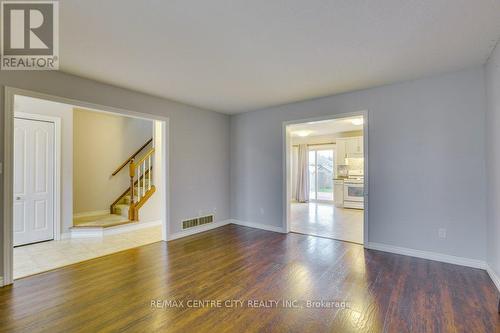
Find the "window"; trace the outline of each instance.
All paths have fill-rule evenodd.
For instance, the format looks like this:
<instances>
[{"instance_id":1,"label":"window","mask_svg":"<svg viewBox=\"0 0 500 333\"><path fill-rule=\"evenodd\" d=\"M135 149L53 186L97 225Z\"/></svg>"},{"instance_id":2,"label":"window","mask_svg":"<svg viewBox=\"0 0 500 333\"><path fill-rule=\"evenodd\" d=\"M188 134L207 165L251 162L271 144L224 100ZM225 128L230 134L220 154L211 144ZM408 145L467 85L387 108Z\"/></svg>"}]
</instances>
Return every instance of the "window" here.
<instances>
[{"instance_id":1,"label":"window","mask_svg":"<svg viewBox=\"0 0 500 333\"><path fill-rule=\"evenodd\" d=\"M333 201L333 189L334 167L334 153L333 149L316 149L309 151L309 180L310 200L325 201Z\"/></svg>"}]
</instances>

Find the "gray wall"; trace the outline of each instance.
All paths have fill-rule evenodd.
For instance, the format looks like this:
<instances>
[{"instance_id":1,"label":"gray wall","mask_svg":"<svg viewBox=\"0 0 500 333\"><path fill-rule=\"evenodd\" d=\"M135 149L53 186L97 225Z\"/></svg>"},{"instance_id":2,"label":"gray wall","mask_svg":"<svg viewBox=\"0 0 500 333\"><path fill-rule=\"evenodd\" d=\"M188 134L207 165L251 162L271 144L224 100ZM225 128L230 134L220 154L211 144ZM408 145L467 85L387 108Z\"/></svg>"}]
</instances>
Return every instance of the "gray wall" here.
<instances>
[{"instance_id":1,"label":"gray wall","mask_svg":"<svg viewBox=\"0 0 500 333\"><path fill-rule=\"evenodd\" d=\"M239 220L276 226L282 225L282 123L286 121L369 109L369 187L370 191L369 210L369 241L483 260L486 254L485 155L484 149L485 105L485 89L483 67L474 69L413 81L307 101L231 116L230 138L231 142L231 217ZM447 239L438 239L438 230L441 226L447 228Z\"/></svg>"},{"instance_id":2,"label":"gray wall","mask_svg":"<svg viewBox=\"0 0 500 333\"><path fill-rule=\"evenodd\" d=\"M487 261L491 268L500 276L500 46L497 45L486 66L487 109L486 146L487 176L487 232L488 238Z\"/></svg>"},{"instance_id":3,"label":"gray wall","mask_svg":"<svg viewBox=\"0 0 500 333\"><path fill-rule=\"evenodd\" d=\"M180 219L210 212L216 209L216 220L229 219L229 116L158 98L58 72L47 72L21 71L13 72L3 71L0 75L0 107L2 111L0 119L0 153L3 162L4 94L4 86L11 86L84 101L158 115L170 117L170 162L171 224L170 233L180 231ZM0 203L0 211L4 210ZM1 253L0 260L4 257ZM0 232L3 233L3 225Z\"/></svg>"}]
</instances>

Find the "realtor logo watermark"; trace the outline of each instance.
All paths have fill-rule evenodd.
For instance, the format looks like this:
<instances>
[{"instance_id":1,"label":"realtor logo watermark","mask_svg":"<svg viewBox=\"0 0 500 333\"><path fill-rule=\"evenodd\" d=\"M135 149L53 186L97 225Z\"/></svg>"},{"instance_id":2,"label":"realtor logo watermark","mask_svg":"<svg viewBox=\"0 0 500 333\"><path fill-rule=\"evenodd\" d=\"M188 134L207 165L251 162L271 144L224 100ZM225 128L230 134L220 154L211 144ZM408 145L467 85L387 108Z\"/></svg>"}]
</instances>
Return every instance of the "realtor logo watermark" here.
<instances>
[{"instance_id":1,"label":"realtor logo watermark","mask_svg":"<svg viewBox=\"0 0 500 333\"><path fill-rule=\"evenodd\" d=\"M58 1L1 1L1 40L0 61L2 70L57 70L59 67L59 58Z\"/></svg>"}]
</instances>

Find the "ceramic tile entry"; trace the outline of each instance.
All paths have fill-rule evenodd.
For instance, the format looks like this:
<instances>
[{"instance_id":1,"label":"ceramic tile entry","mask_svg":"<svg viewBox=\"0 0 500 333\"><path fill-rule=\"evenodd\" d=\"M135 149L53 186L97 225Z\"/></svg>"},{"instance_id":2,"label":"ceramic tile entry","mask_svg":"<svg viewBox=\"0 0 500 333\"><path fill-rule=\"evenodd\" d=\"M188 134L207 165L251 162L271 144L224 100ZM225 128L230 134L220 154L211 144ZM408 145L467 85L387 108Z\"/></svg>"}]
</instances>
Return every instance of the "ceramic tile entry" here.
<instances>
[{"instance_id":1,"label":"ceramic tile entry","mask_svg":"<svg viewBox=\"0 0 500 333\"><path fill-rule=\"evenodd\" d=\"M161 241L161 226L146 228L118 234L99 237L68 239L44 242L14 248L14 268L13 275L15 279L39 273L71 264L128 249L156 242Z\"/></svg>"},{"instance_id":2,"label":"ceramic tile entry","mask_svg":"<svg viewBox=\"0 0 500 333\"><path fill-rule=\"evenodd\" d=\"M311 202L309 203L291 203L291 231L306 234L320 236L363 244L363 210L339 208L332 204Z\"/></svg>"}]
</instances>

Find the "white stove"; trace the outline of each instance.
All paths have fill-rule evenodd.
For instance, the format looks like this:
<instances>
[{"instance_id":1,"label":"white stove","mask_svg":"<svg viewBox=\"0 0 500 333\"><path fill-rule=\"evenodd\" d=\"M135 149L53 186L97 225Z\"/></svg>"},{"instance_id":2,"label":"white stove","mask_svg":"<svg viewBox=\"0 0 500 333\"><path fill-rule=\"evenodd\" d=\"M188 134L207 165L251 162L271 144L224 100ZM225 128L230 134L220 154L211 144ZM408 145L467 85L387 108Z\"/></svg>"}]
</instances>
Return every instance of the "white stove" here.
<instances>
[{"instance_id":1,"label":"white stove","mask_svg":"<svg viewBox=\"0 0 500 333\"><path fill-rule=\"evenodd\" d=\"M344 180L344 208L364 209L364 178L361 176L352 176L349 178Z\"/></svg>"}]
</instances>

